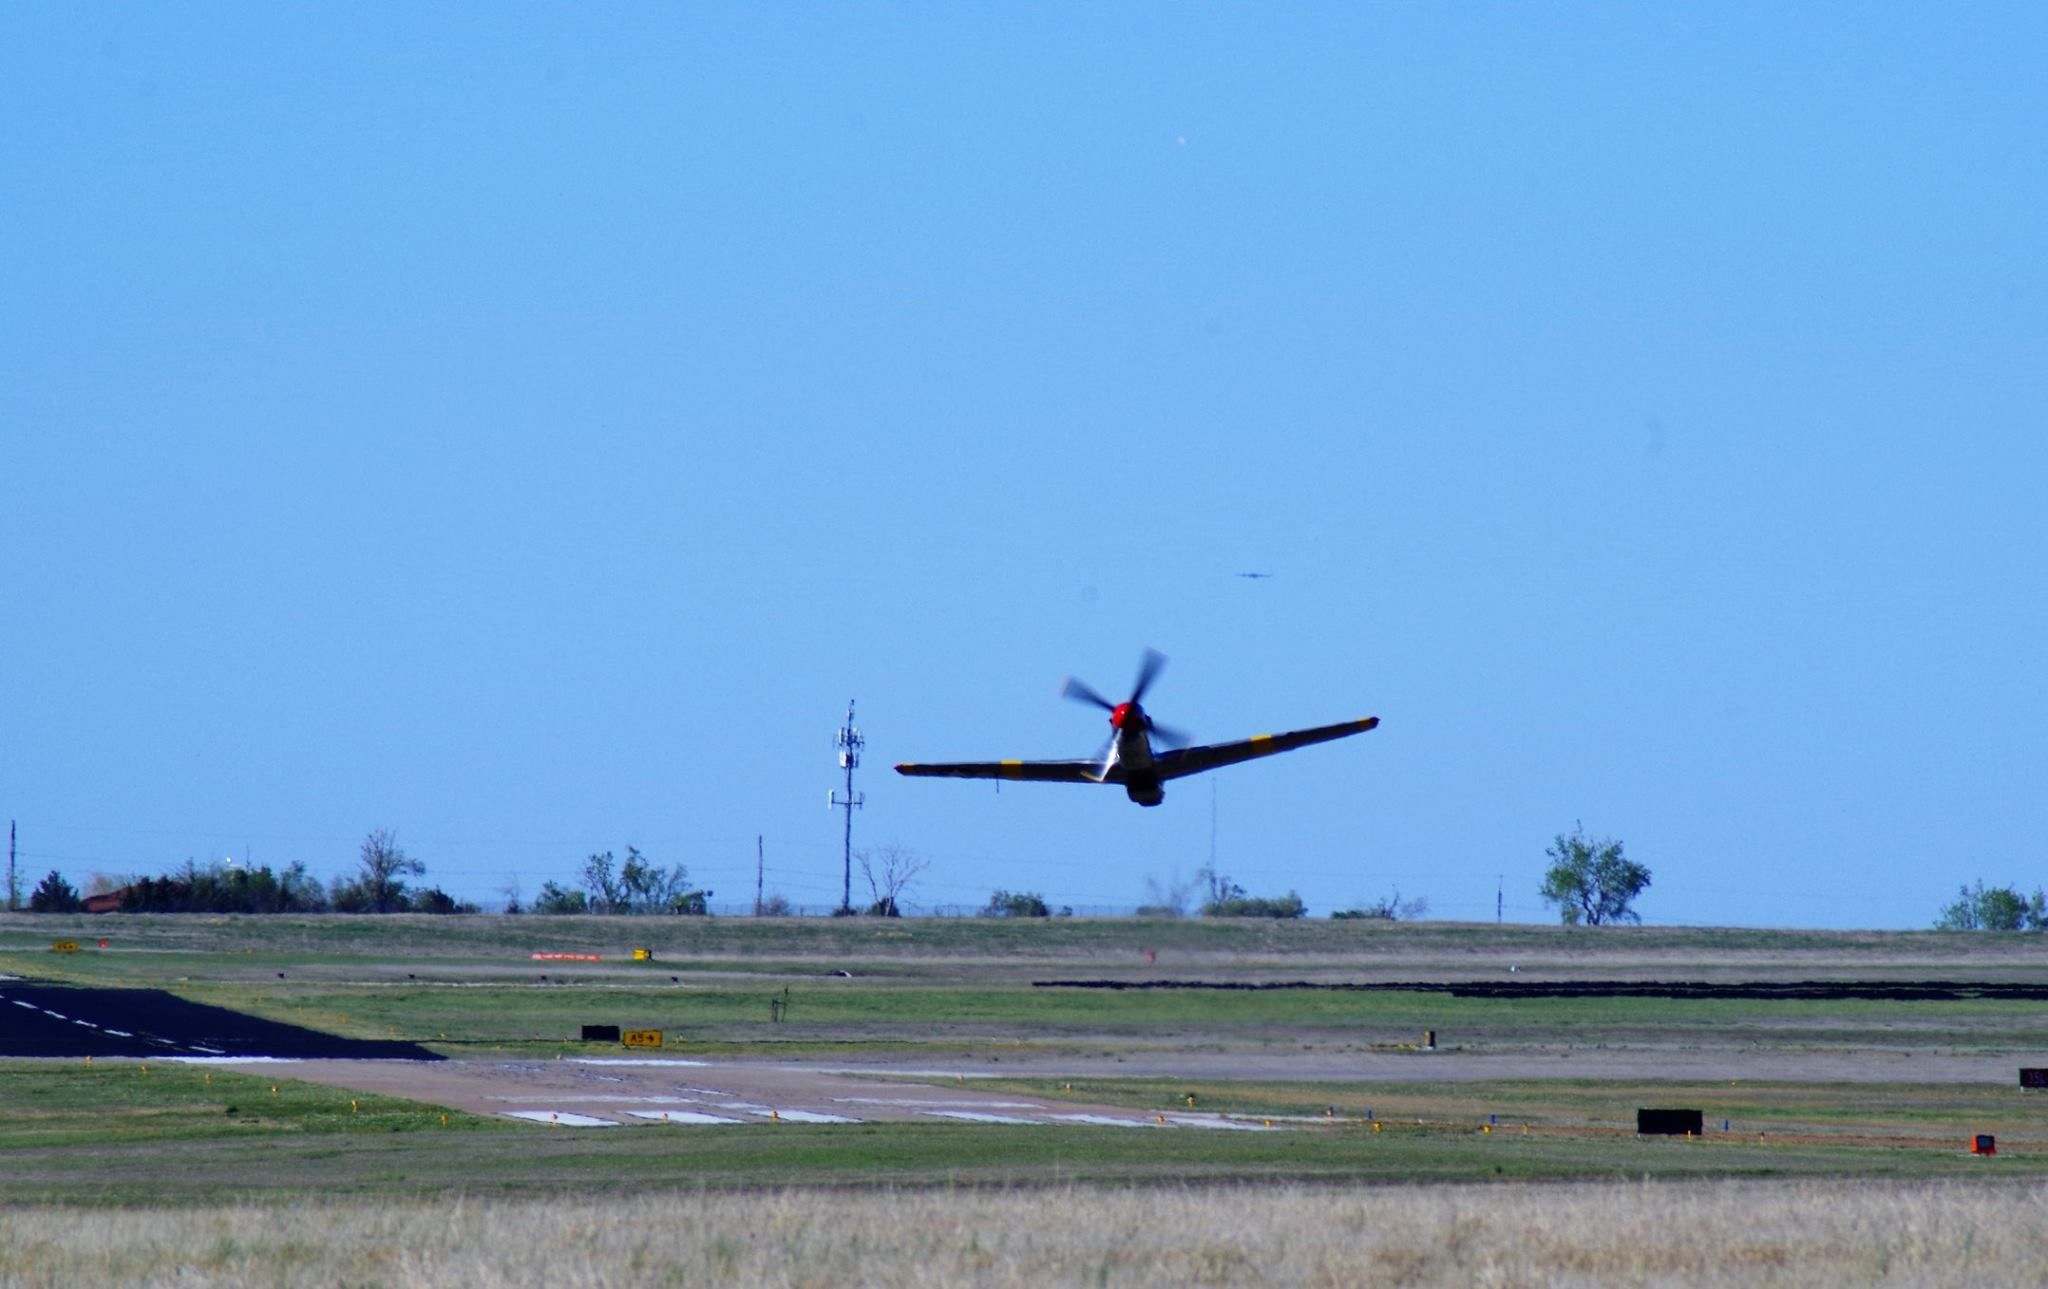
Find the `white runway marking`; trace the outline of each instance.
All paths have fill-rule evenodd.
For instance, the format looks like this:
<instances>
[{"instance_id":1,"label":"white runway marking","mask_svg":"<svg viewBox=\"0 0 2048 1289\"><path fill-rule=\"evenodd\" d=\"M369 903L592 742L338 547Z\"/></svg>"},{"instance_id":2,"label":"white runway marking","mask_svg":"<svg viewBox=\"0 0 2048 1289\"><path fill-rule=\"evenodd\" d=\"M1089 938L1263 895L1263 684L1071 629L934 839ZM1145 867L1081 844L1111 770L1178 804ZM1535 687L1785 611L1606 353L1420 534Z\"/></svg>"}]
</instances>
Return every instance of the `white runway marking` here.
<instances>
[{"instance_id":1,"label":"white runway marking","mask_svg":"<svg viewBox=\"0 0 2048 1289\"><path fill-rule=\"evenodd\" d=\"M134 1036L132 1032L110 1028L106 1028L103 1032L113 1036L125 1038Z\"/></svg>"},{"instance_id":2,"label":"white runway marking","mask_svg":"<svg viewBox=\"0 0 2048 1289\"><path fill-rule=\"evenodd\" d=\"M896 1078L963 1080L983 1080L1011 1077L1002 1072L980 1072L965 1070L905 1069L889 1067L778 1066L773 1068L800 1069L821 1074L868 1076L885 1076Z\"/></svg>"},{"instance_id":3,"label":"white runway marking","mask_svg":"<svg viewBox=\"0 0 2048 1289\"><path fill-rule=\"evenodd\" d=\"M500 1112L506 1116L547 1125L570 1127L605 1127L622 1126L615 1121L563 1111L533 1110Z\"/></svg>"},{"instance_id":4,"label":"white runway marking","mask_svg":"<svg viewBox=\"0 0 2048 1289\"><path fill-rule=\"evenodd\" d=\"M1207 1129L1235 1130L1261 1132L1279 1130L1267 1128L1260 1124L1219 1119L1195 1118L1184 1116L1168 1116L1168 1123L1174 1126Z\"/></svg>"},{"instance_id":5,"label":"white runway marking","mask_svg":"<svg viewBox=\"0 0 2048 1289\"><path fill-rule=\"evenodd\" d=\"M932 1110L928 1109L918 1112L925 1115L964 1121L995 1124L1032 1125L1038 1121L1021 1117L962 1110Z\"/></svg>"},{"instance_id":6,"label":"white runway marking","mask_svg":"<svg viewBox=\"0 0 2048 1289\"><path fill-rule=\"evenodd\" d=\"M833 1102L844 1104L888 1105L922 1107L962 1107L994 1110L1015 1109L1039 1111L1045 1108L1042 1104L1016 1101L987 1101L970 1099L946 1098L834 1097Z\"/></svg>"},{"instance_id":7,"label":"white runway marking","mask_svg":"<svg viewBox=\"0 0 2048 1289\"><path fill-rule=\"evenodd\" d=\"M709 1063L703 1061L675 1058L571 1058L569 1063L586 1065L607 1066L700 1067Z\"/></svg>"},{"instance_id":8,"label":"white runway marking","mask_svg":"<svg viewBox=\"0 0 2048 1289\"><path fill-rule=\"evenodd\" d=\"M742 1124L742 1120L686 1109L665 1110L635 1110L627 1112L635 1117L659 1122L700 1125L729 1125Z\"/></svg>"},{"instance_id":9,"label":"white runway marking","mask_svg":"<svg viewBox=\"0 0 2048 1289\"><path fill-rule=\"evenodd\" d=\"M237 1056L172 1055L161 1058L177 1063L209 1065L250 1064L286 1064L297 1063L298 1058L282 1058L263 1056ZM106 1031L113 1034L118 1031Z\"/></svg>"},{"instance_id":10,"label":"white runway marking","mask_svg":"<svg viewBox=\"0 0 2048 1289\"><path fill-rule=\"evenodd\" d=\"M1130 1128L1142 1128L1156 1126L1152 1121L1125 1119L1096 1114L1083 1113L1051 1114L1050 1119L1066 1122Z\"/></svg>"},{"instance_id":11,"label":"white runway marking","mask_svg":"<svg viewBox=\"0 0 2048 1289\"><path fill-rule=\"evenodd\" d=\"M778 1110L774 1111L763 1109L751 1111L763 1118L774 1116L785 1122L816 1124L854 1124L863 1122L856 1118L802 1110Z\"/></svg>"},{"instance_id":12,"label":"white runway marking","mask_svg":"<svg viewBox=\"0 0 2048 1289\"><path fill-rule=\"evenodd\" d=\"M646 1104L661 1105L674 1103L678 1098L670 1095L577 1094L549 1093L550 1099L567 1103ZM506 1094L493 1094L486 1099L511 1102L530 1101L534 1099L531 1094L514 1095Z\"/></svg>"}]
</instances>

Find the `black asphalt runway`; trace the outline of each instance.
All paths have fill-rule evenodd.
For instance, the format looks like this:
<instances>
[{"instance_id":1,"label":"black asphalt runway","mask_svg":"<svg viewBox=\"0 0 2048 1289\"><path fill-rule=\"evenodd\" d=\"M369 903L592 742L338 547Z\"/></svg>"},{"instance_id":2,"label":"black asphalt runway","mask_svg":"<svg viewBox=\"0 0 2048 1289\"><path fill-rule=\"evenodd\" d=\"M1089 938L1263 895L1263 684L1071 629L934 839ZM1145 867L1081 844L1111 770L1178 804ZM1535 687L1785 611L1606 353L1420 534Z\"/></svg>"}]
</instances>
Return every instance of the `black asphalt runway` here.
<instances>
[{"instance_id":1,"label":"black asphalt runway","mask_svg":"<svg viewBox=\"0 0 2048 1289\"><path fill-rule=\"evenodd\" d=\"M355 1059L438 1060L443 1058L409 1042L349 1039L188 1001L159 990L88 988L0 980L0 1057L70 1057Z\"/></svg>"},{"instance_id":2,"label":"black asphalt runway","mask_svg":"<svg viewBox=\"0 0 2048 1289\"><path fill-rule=\"evenodd\" d=\"M1304 982L1211 982L1176 980L1129 981L1109 980L1056 980L1032 982L1038 988L1122 990L1189 990L1244 991L1296 990L1445 993L1456 997L1513 999L1615 997L1644 997L1686 999L1958 1001L1963 1000L2048 1001L2048 985L1995 982L1918 981L1782 981L1738 982L1650 981L1484 981L1359 983Z\"/></svg>"}]
</instances>

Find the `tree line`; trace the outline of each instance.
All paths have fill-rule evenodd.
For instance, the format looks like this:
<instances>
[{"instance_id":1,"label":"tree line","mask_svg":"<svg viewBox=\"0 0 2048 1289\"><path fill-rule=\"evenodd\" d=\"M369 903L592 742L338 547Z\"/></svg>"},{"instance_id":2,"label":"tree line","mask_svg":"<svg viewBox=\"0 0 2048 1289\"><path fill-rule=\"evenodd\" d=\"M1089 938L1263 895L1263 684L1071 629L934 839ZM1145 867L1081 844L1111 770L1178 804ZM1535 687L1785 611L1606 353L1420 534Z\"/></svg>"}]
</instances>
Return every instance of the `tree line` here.
<instances>
[{"instance_id":1,"label":"tree line","mask_svg":"<svg viewBox=\"0 0 2048 1289\"><path fill-rule=\"evenodd\" d=\"M298 861L276 871L266 865L237 864L232 860L204 863L188 859L180 866L153 877L138 877L119 889L117 911L133 913L413 913L446 914L479 912L477 905L457 899L438 887L412 884L408 879L424 876L425 864L403 851L392 829L377 829L367 835L360 846L356 870L324 884ZM60 913L84 911L88 899L53 869L29 896L28 911Z\"/></svg>"},{"instance_id":2,"label":"tree line","mask_svg":"<svg viewBox=\"0 0 2048 1289\"><path fill-rule=\"evenodd\" d=\"M392 829L376 829L361 842L355 870L324 885L297 862L283 868L191 861L159 876L136 879L119 892L122 912L301 913L476 913L479 907L423 882L425 863L404 851ZM712 891L691 886L686 866L654 864L635 846L627 845L622 861L610 849L587 856L574 886L548 881L528 908L511 890L506 912L550 915L707 914ZM1589 838L1581 825L1570 834L1559 834L1545 854L1551 861L1539 893L1568 926L1640 921L1632 903L1650 883L1650 869L1625 857L1620 841ZM1204 917L1299 919L1307 905L1293 889L1280 896L1256 896L1211 864L1197 871L1193 884L1148 882L1148 900L1137 909L1138 916L1186 916L1193 904ZM2007 888L1985 889L1980 881L1942 915L1944 929L2048 929L2048 902L2038 890L2030 901ZM901 846L885 846L856 855L873 899L865 909L837 909L840 914L900 917L900 897L929 864ZM1038 892L997 889L979 913L983 917L1028 918L1052 916L1052 908ZM1375 902L1331 913L1336 919L1413 920L1426 915L1426 899L1403 899L1398 891ZM36 888L27 904L31 912L76 912L85 907L85 897L53 869ZM772 916L789 912L786 900L764 900L757 912Z\"/></svg>"}]
</instances>

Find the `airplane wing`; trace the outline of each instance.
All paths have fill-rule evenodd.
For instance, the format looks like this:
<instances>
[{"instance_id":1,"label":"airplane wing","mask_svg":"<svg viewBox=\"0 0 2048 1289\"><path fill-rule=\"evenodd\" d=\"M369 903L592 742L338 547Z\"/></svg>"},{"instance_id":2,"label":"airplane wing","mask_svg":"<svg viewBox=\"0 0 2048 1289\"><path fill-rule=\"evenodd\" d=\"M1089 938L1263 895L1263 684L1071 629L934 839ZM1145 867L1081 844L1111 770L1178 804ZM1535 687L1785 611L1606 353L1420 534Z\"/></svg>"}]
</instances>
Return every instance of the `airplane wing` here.
<instances>
[{"instance_id":1,"label":"airplane wing","mask_svg":"<svg viewBox=\"0 0 2048 1289\"><path fill-rule=\"evenodd\" d=\"M1259 735L1236 742L1196 746L1157 754L1153 760L1161 781L1187 776L1223 766L1278 753L1371 730L1379 724L1379 717L1366 718L1286 733Z\"/></svg>"},{"instance_id":2,"label":"airplane wing","mask_svg":"<svg viewBox=\"0 0 2048 1289\"><path fill-rule=\"evenodd\" d=\"M1036 761L1013 760L947 763L903 763L895 767L898 773L909 776L976 778L1033 781L1101 783L1102 762L1098 759L1084 760ZM1113 774L1110 781L1119 781Z\"/></svg>"}]
</instances>

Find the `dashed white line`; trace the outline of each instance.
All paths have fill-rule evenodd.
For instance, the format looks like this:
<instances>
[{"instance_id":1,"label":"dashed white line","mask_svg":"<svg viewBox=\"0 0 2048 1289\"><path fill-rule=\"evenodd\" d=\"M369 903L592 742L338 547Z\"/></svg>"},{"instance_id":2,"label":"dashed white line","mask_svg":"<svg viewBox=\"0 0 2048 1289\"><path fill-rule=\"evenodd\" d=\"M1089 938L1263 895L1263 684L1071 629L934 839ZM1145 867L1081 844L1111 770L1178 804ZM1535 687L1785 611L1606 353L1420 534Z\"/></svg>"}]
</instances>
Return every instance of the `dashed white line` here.
<instances>
[{"instance_id":1,"label":"dashed white line","mask_svg":"<svg viewBox=\"0 0 2048 1289\"><path fill-rule=\"evenodd\" d=\"M1099 1114L1081 1113L1050 1114L1049 1119L1066 1122L1129 1128L1143 1128L1155 1126L1154 1122L1119 1118Z\"/></svg>"},{"instance_id":2,"label":"dashed white line","mask_svg":"<svg viewBox=\"0 0 2048 1289\"><path fill-rule=\"evenodd\" d=\"M762 1117L775 1117L784 1122L815 1124L854 1124L863 1122L856 1118L802 1110L756 1110L750 1112Z\"/></svg>"},{"instance_id":3,"label":"dashed white line","mask_svg":"<svg viewBox=\"0 0 2048 1289\"><path fill-rule=\"evenodd\" d=\"M991 1110L1011 1109L1040 1111L1045 1108L1042 1104L1017 1101L989 1101L976 1099L889 1097L833 1097L833 1102L843 1104L888 1105L898 1106L976 1108Z\"/></svg>"},{"instance_id":4,"label":"dashed white line","mask_svg":"<svg viewBox=\"0 0 2048 1289\"><path fill-rule=\"evenodd\" d=\"M505 1116L549 1125L571 1127L612 1127L621 1126L617 1121L563 1111L535 1110L503 1111Z\"/></svg>"},{"instance_id":5,"label":"dashed white line","mask_svg":"<svg viewBox=\"0 0 2048 1289\"><path fill-rule=\"evenodd\" d=\"M920 1114L956 1120L990 1124L1033 1125L1038 1121L1021 1117L962 1110L936 1110L928 1109L919 1111Z\"/></svg>"},{"instance_id":6,"label":"dashed white line","mask_svg":"<svg viewBox=\"0 0 2048 1289\"><path fill-rule=\"evenodd\" d=\"M550 1094L551 1098L562 1103L643 1104L661 1105L674 1103L676 1098L672 1096L651 1095L597 1094ZM534 1098L530 1093L521 1095L493 1094L486 1099L513 1102L530 1101Z\"/></svg>"},{"instance_id":7,"label":"dashed white line","mask_svg":"<svg viewBox=\"0 0 2048 1289\"><path fill-rule=\"evenodd\" d=\"M745 1122L738 1119L679 1108L666 1110L635 1110L627 1112L634 1117L666 1123L701 1125L736 1125Z\"/></svg>"},{"instance_id":8,"label":"dashed white line","mask_svg":"<svg viewBox=\"0 0 2048 1289\"><path fill-rule=\"evenodd\" d=\"M1234 1130L1260 1132L1280 1130L1266 1127L1260 1124L1219 1119L1195 1118L1184 1116L1167 1116L1168 1123L1174 1126L1204 1129Z\"/></svg>"}]
</instances>

